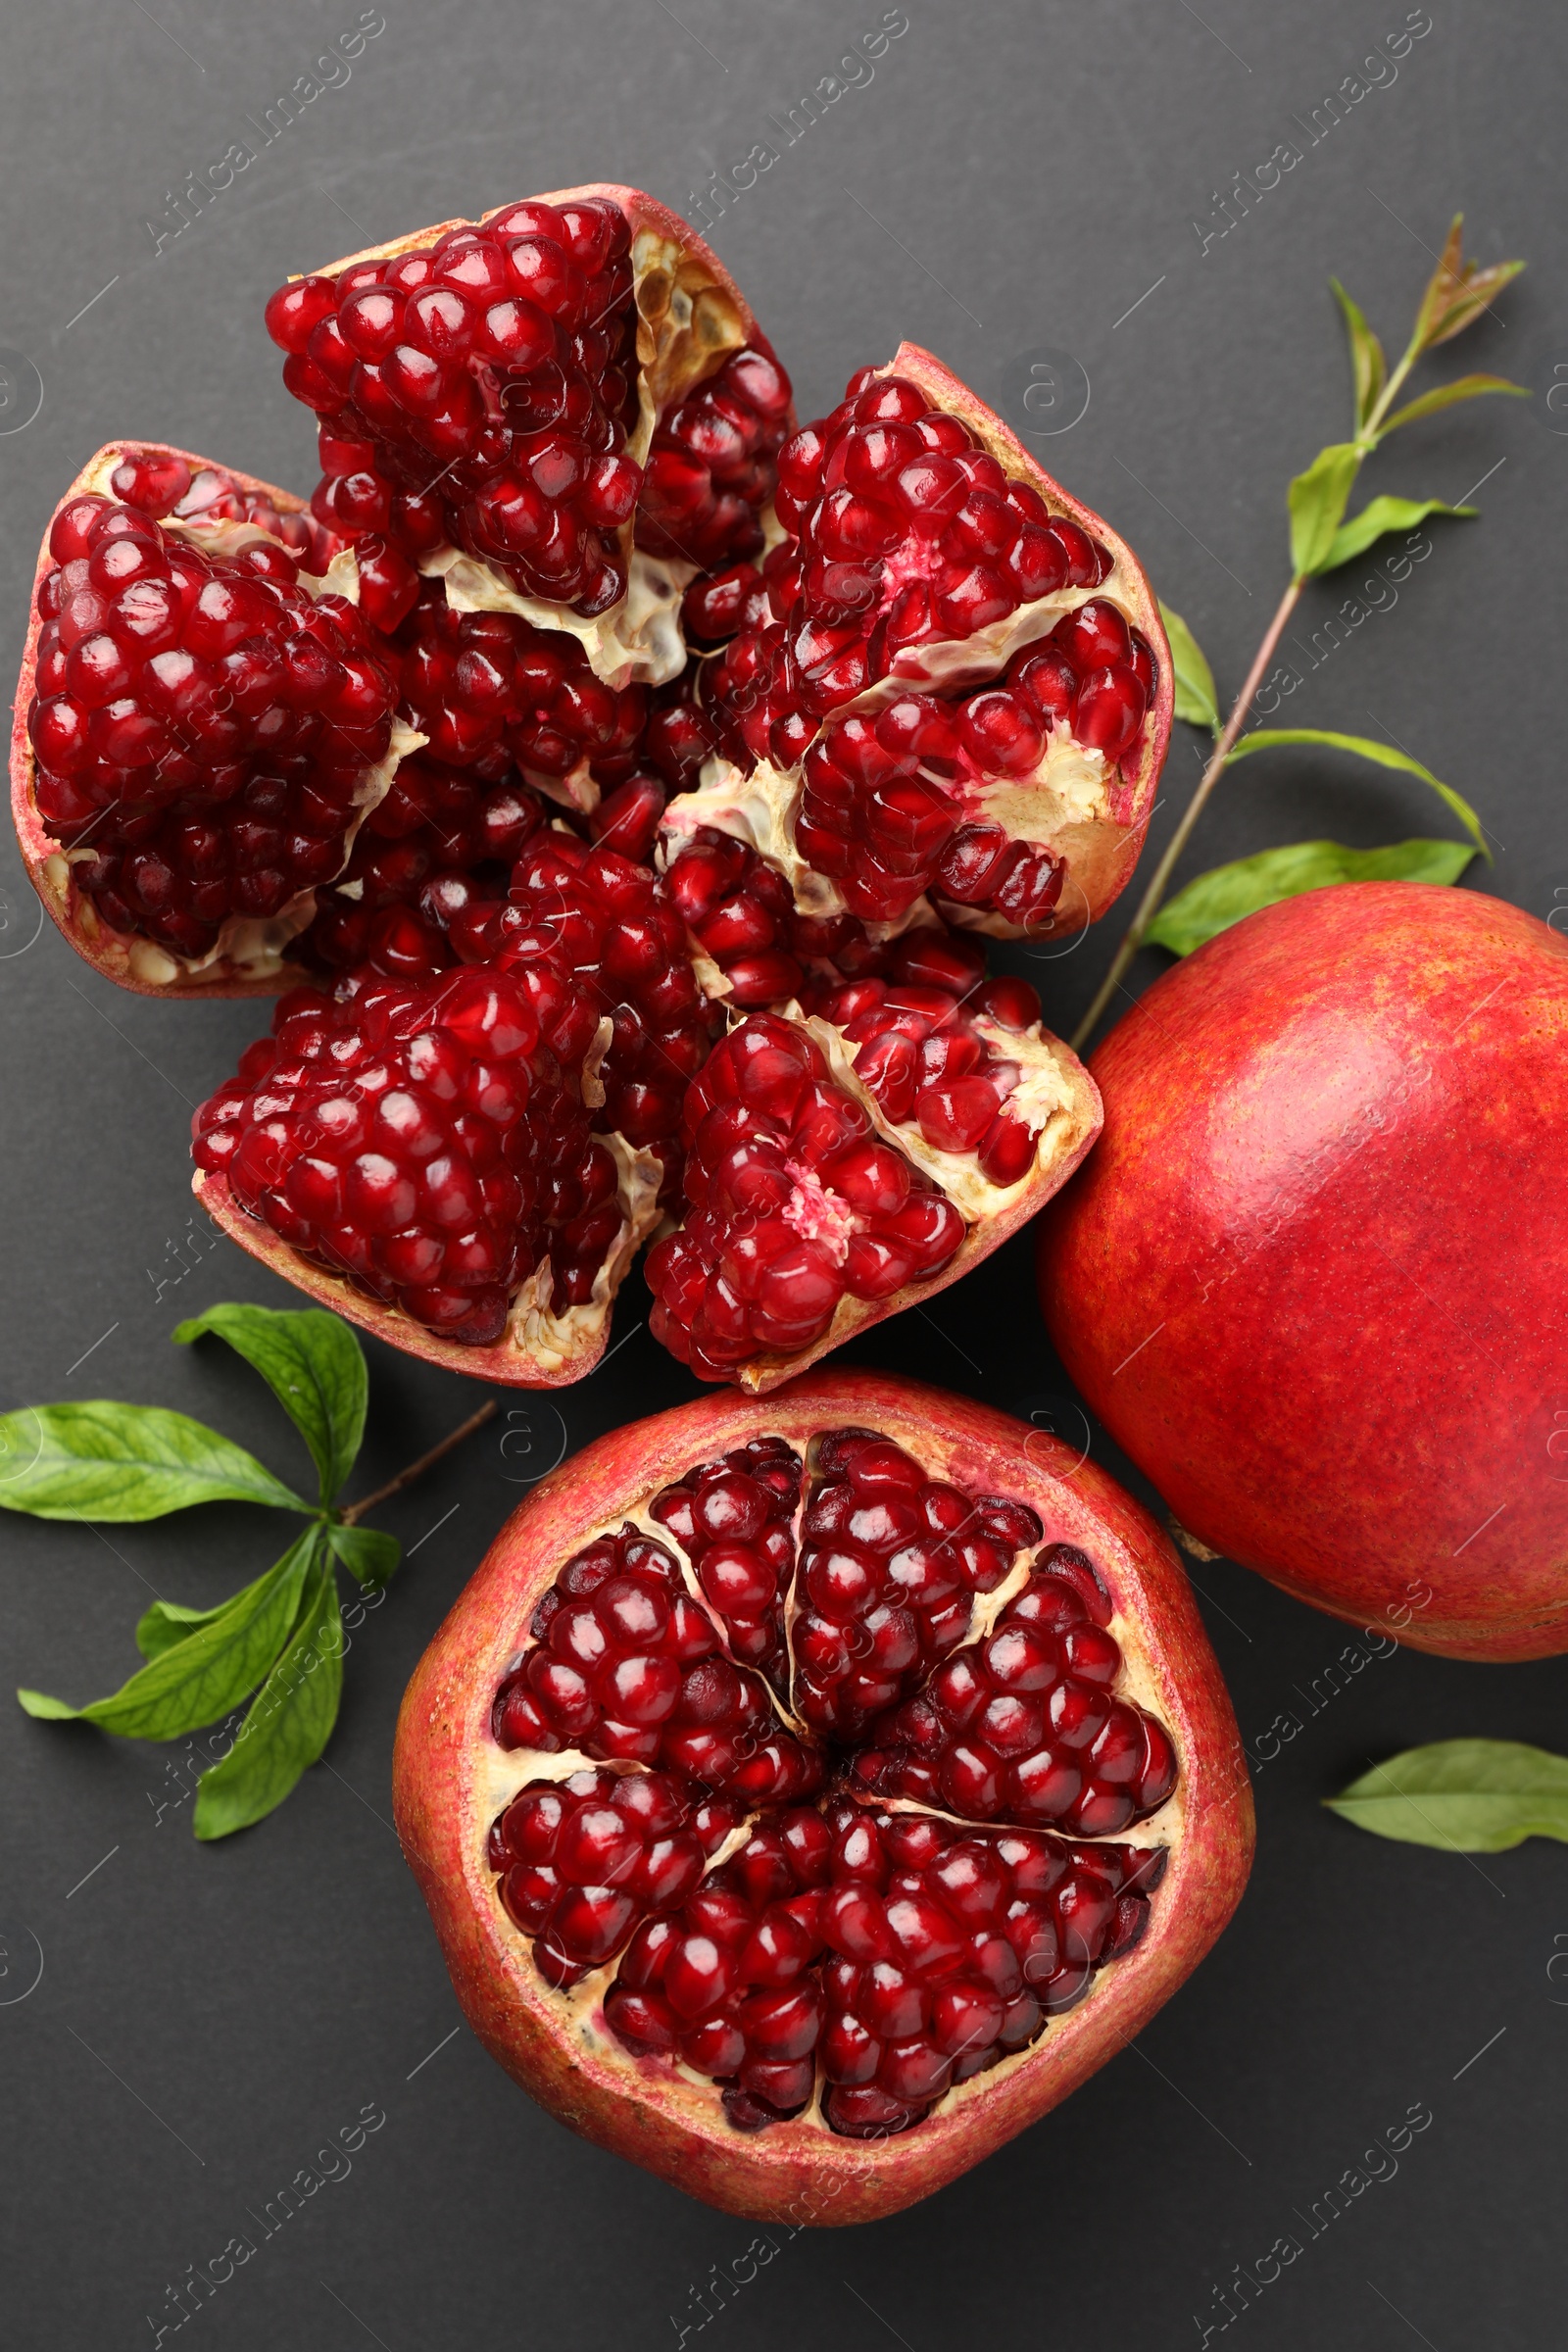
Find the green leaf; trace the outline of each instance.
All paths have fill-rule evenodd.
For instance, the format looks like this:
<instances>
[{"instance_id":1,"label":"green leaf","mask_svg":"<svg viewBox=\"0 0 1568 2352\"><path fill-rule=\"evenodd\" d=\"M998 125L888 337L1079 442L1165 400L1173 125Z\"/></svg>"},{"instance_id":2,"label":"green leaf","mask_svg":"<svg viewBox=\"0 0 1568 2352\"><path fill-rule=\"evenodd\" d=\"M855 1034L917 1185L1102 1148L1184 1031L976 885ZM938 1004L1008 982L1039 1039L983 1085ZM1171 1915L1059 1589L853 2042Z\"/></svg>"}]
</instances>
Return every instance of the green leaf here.
<instances>
[{"instance_id":1,"label":"green leaf","mask_svg":"<svg viewBox=\"0 0 1568 2352\"><path fill-rule=\"evenodd\" d=\"M177 1737L208 1724L240 1703L266 1677L294 1624L302 1585L316 1553L320 1532L314 1526L306 1530L274 1568L207 1616L205 1622L166 1646L117 1693L74 1710L31 1692L18 1692L25 1711L58 1719L73 1715L124 1737L158 1740Z\"/></svg>"},{"instance_id":2,"label":"green leaf","mask_svg":"<svg viewBox=\"0 0 1568 2352\"><path fill-rule=\"evenodd\" d=\"M369 1587L384 1585L398 1566L402 1547L395 1536L370 1528L328 1524L325 1530L326 1538L334 1552L361 1584Z\"/></svg>"},{"instance_id":3,"label":"green leaf","mask_svg":"<svg viewBox=\"0 0 1568 2352\"><path fill-rule=\"evenodd\" d=\"M246 1450L193 1419L177 1412L102 1400L18 1410L0 1417L0 1506L46 1518L135 1522L208 1501L236 1499L310 1513L312 1506L279 1482Z\"/></svg>"},{"instance_id":4,"label":"green leaf","mask_svg":"<svg viewBox=\"0 0 1568 2352\"><path fill-rule=\"evenodd\" d=\"M1455 507L1437 500L1415 501L1385 495L1372 499L1364 510L1341 525L1318 570L1325 573L1359 556L1381 536L1391 531L1412 528L1431 514L1469 517L1478 512L1470 506Z\"/></svg>"},{"instance_id":5,"label":"green leaf","mask_svg":"<svg viewBox=\"0 0 1568 2352\"><path fill-rule=\"evenodd\" d=\"M1454 337L1490 305L1499 291L1526 267L1521 260L1484 267L1462 261L1462 215L1454 215L1440 263L1425 291L1413 333L1412 348L1416 351L1430 350Z\"/></svg>"},{"instance_id":6,"label":"green leaf","mask_svg":"<svg viewBox=\"0 0 1568 2352\"><path fill-rule=\"evenodd\" d=\"M1257 909L1315 889L1352 881L1402 879L1438 884L1453 884L1477 853L1471 845L1443 840L1415 839L1361 852L1331 841L1304 842L1265 852L1211 870L1196 878L1164 906L1144 938L1182 956Z\"/></svg>"},{"instance_id":7,"label":"green leaf","mask_svg":"<svg viewBox=\"0 0 1568 2352\"><path fill-rule=\"evenodd\" d=\"M243 1303L220 1303L175 1328L174 1341L188 1344L210 1332L223 1339L265 1378L306 1440L318 1472L321 1502L330 1503L350 1473L363 1439L368 1385L364 1354L356 1334L339 1316L319 1309L274 1310Z\"/></svg>"},{"instance_id":8,"label":"green leaf","mask_svg":"<svg viewBox=\"0 0 1568 2352\"><path fill-rule=\"evenodd\" d=\"M74 1720L77 1711L65 1702L25 1688L19 1688L16 1694L24 1711L31 1717L41 1720Z\"/></svg>"},{"instance_id":9,"label":"green leaf","mask_svg":"<svg viewBox=\"0 0 1568 2352\"><path fill-rule=\"evenodd\" d=\"M1171 608L1161 603L1159 609L1172 653L1174 713L1178 719L1218 732L1221 724L1211 669L1187 623Z\"/></svg>"},{"instance_id":10,"label":"green leaf","mask_svg":"<svg viewBox=\"0 0 1568 2352\"><path fill-rule=\"evenodd\" d=\"M1529 388L1496 376L1481 373L1472 373L1420 395L1385 420L1377 435L1380 442L1395 429L1471 399L1491 394L1530 397Z\"/></svg>"},{"instance_id":11,"label":"green leaf","mask_svg":"<svg viewBox=\"0 0 1568 2352\"><path fill-rule=\"evenodd\" d=\"M1291 482L1289 496L1293 570L1297 580L1313 575L1324 566L1361 461L1361 454L1353 444L1330 445L1320 452L1308 468Z\"/></svg>"},{"instance_id":12,"label":"green leaf","mask_svg":"<svg viewBox=\"0 0 1568 2352\"><path fill-rule=\"evenodd\" d=\"M1477 850L1491 864L1493 860L1479 819L1466 800L1407 754L1373 739L1315 729L1259 729L1242 736L1230 755L1232 761L1253 752L1292 745L1313 745L1346 751L1383 766L1415 775L1431 787L1462 822Z\"/></svg>"},{"instance_id":13,"label":"green leaf","mask_svg":"<svg viewBox=\"0 0 1568 2352\"><path fill-rule=\"evenodd\" d=\"M1568 1841L1568 1759L1521 1742L1460 1738L1405 1751L1371 1770L1326 1805L1355 1826L1392 1839L1466 1852L1498 1852L1514 1847L1533 1835Z\"/></svg>"},{"instance_id":14,"label":"green leaf","mask_svg":"<svg viewBox=\"0 0 1568 2352\"><path fill-rule=\"evenodd\" d=\"M309 1583L293 1637L252 1705L227 1756L200 1779L193 1827L198 1839L214 1840L259 1821L284 1799L306 1769L321 1755L336 1719L342 1685L343 1633L331 1556L324 1550Z\"/></svg>"},{"instance_id":15,"label":"green leaf","mask_svg":"<svg viewBox=\"0 0 1568 2352\"><path fill-rule=\"evenodd\" d=\"M1364 429L1385 384L1387 371L1383 348L1359 308L1337 279L1331 278L1330 282L1346 318L1354 379L1355 421L1358 432Z\"/></svg>"},{"instance_id":16,"label":"green leaf","mask_svg":"<svg viewBox=\"0 0 1568 2352\"><path fill-rule=\"evenodd\" d=\"M160 1599L153 1603L136 1625L135 1641L144 1657L151 1660L185 1640L230 1605L228 1600L210 1610L197 1610Z\"/></svg>"}]
</instances>

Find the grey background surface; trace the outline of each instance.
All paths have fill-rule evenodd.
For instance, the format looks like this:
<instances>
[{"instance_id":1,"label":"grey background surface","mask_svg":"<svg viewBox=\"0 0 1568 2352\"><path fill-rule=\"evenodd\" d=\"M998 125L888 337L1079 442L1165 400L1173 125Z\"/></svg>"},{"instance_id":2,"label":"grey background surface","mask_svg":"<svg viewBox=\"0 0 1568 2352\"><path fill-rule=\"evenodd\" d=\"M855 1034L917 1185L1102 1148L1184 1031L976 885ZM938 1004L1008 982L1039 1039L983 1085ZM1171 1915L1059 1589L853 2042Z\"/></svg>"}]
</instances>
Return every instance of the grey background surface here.
<instances>
[{"instance_id":1,"label":"grey background surface","mask_svg":"<svg viewBox=\"0 0 1568 2352\"><path fill-rule=\"evenodd\" d=\"M1318 1802L1380 1754L1461 1732L1568 1744L1568 1661L1494 1670L1396 1653L1326 1694L1348 1633L1223 1561L1200 1571L1206 1613L1250 1746L1287 1710L1303 1728L1259 1773L1260 1857L1240 1916L1212 1957L1139 2041L1051 2118L933 2202L873 2229L795 2236L703 2327L701 2292L756 2233L567 2135L506 2082L466 2032L388 1820L391 1727L413 1662L529 1478L595 1434L690 1392L649 1337L640 1284L619 1307L614 1359L556 1403L513 1396L496 1425L385 1514L414 1554L354 1643L329 1758L265 1827L211 1850L190 1839L185 1754L30 1723L0 1695L3 2340L19 2346L148 2346L177 2316L165 2291L245 2232L259 2251L187 2324L181 2343L323 2352L449 2346L781 2346L1193 2344L1217 2318L1212 2290L1290 2232L1305 2249L1225 2335L1263 2352L1543 2351L1561 2342L1568 1863L1554 1845L1474 1860L1385 1845L1341 1827ZM873 74L789 147L768 126L878 23L880 8L715 1L385 7L385 31L186 231L154 249L166 202L357 21L351 0L201 9L191 0L14 0L7 17L0 216L9 405L0 469L0 637L21 646L35 543L60 489L109 434L164 437L303 488L314 478L312 421L282 391L260 313L283 274L422 222L601 175L643 184L675 206L762 139L784 150L714 233L775 340L809 416L906 333L992 394L1042 347L1072 355L1093 396L1043 459L1130 537L1234 691L1284 581L1283 485L1348 419L1348 372L1326 277L1338 272L1396 348L1453 209L1482 259L1524 253L1532 270L1448 359L1543 385L1568 349L1561 115L1568 21L1559 9L1431 2L1432 30L1315 144L1297 123L1405 21L1401 4L918 1ZM183 1405L298 1475L300 1448L258 1381L219 1348L172 1348L175 1319L224 1296L285 1302L283 1289L191 1222L188 1115L261 1023L245 1005L170 1005L116 993L44 931L13 848L0 851L1 1403L98 1394ZM1568 450L1541 400L1468 406L1402 437L1367 486L1456 500L1479 482L1483 520L1434 525L1431 558L1315 665L1310 638L1362 573L1312 590L1286 653L1302 676L1284 715L1399 741L1473 797L1496 848L1487 887L1544 915L1568 900L1560 661ZM148 1589L206 1605L270 1557L255 1515L214 1510L138 1531L4 1523L4 1678L86 1698L120 1683ZM1078 1427L1035 1315L1022 1239L958 1289L847 1351ZM1307 835L1366 844L1452 828L1416 783L1311 755L1272 755L1227 781L1185 870ZM477 1403L473 1387L374 1348L368 1489ZM368 2104L386 2118L340 2179L267 2240L246 2220ZM1384 2180L1315 2237L1300 2217L1413 2104L1433 2118ZM1122 907L1073 954L1029 962L1056 1027L1070 1030L1120 934ZM1201 246L1216 191L1293 139L1303 159L1228 235ZM1156 839L1198 775L1198 739L1178 729Z\"/></svg>"}]
</instances>

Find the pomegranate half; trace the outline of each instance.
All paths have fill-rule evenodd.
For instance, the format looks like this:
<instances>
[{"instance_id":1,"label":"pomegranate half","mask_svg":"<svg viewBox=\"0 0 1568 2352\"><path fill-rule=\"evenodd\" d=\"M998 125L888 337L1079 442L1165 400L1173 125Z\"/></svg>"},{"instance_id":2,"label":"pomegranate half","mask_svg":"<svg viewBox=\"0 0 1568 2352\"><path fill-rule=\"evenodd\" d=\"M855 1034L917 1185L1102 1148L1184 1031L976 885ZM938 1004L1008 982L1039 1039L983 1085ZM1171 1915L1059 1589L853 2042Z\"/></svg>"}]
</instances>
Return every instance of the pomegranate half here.
<instances>
[{"instance_id":1,"label":"pomegranate half","mask_svg":"<svg viewBox=\"0 0 1568 2352\"><path fill-rule=\"evenodd\" d=\"M467 2018L493 2056L563 2122L710 2203L751 2217L846 2224L897 2212L951 2180L1054 2106L1140 2029L1206 1952L1239 1901L1253 1846L1250 1790L1228 1698L1175 1552L1146 1513L1108 1479L1054 1441L993 1410L894 1376L814 1372L760 1402L726 1393L612 1432L547 1478L514 1515L417 1666L400 1712L394 1766L396 1820Z\"/></svg>"},{"instance_id":2,"label":"pomegranate half","mask_svg":"<svg viewBox=\"0 0 1568 2352\"><path fill-rule=\"evenodd\" d=\"M1198 1539L1317 1606L1442 1655L1495 1661L1559 1654L1568 1640L1568 944L1536 917L1481 894L1392 881L1325 888L1255 913L1200 949L1153 985L1093 1058L1106 1107L1100 1149L1042 1222L1039 1266L1045 1313L1061 1359L1092 1408Z\"/></svg>"}]
</instances>

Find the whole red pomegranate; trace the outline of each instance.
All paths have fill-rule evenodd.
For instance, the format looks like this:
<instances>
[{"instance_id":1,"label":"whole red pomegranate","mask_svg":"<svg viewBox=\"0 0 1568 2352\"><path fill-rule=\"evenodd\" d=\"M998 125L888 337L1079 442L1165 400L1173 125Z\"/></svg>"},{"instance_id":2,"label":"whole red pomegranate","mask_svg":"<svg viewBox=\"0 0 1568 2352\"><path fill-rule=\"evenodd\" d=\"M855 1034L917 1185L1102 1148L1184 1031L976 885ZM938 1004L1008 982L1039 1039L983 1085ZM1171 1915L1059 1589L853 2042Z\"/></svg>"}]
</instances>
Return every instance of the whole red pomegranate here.
<instances>
[{"instance_id":1,"label":"whole red pomegranate","mask_svg":"<svg viewBox=\"0 0 1568 2352\"><path fill-rule=\"evenodd\" d=\"M994 1411L894 1376L816 1373L758 1401L722 1394L607 1435L548 1478L513 1516L416 1670L400 1715L394 1767L396 1819L467 2017L492 2054L562 2121L711 2203L748 2216L851 2223L897 2211L943 2185L1049 2110L1135 2034L1213 1943L1241 1896L1253 1845L1250 1791L1228 1697L1171 1545L1129 1495L1051 1439Z\"/></svg>"},{"instance_id":2,"label":"whole red pomegranate","mask_svg":"<svg viewBox=\"0 0 1568 2352\"><path fill-rule=\"evenodd\" d=\"M1042 1221L1039 1264L1045 1315L1063 1362L1103 1424L1200 1540L1318 1606L1436 1652L1486 1660L1541 1657L1568 1647L1568 944L1539 920L1491 897L1396 882L1325 888L1256 913L1201 948L1153 985L1094 1058L1106 1121L1094 1160Z\"/></svg>"}]
</instances>

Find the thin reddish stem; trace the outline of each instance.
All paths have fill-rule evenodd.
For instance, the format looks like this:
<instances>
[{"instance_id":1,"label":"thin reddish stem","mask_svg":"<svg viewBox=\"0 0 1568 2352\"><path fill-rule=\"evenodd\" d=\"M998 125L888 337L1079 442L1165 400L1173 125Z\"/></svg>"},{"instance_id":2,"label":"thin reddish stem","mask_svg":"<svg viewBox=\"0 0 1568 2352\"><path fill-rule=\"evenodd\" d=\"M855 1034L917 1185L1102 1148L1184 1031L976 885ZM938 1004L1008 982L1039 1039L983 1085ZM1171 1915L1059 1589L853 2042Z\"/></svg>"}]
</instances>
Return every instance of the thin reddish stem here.
<instances>
[{"instance_id":1,"label":"thin reddish stem","mask_svg":"<svg viewBox=\"0 0 1568 2352\"><path fill-rule=\"evenodd\" d=\"M496 1399L490 1399L437 1445L373 1493L344 1509L340 1517L343 1525L352 1527L367 1513L410 1485L494 1415L497 1409Z\"/></svg>"}]
</instances>

